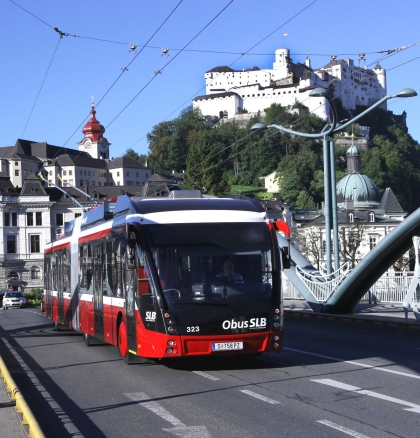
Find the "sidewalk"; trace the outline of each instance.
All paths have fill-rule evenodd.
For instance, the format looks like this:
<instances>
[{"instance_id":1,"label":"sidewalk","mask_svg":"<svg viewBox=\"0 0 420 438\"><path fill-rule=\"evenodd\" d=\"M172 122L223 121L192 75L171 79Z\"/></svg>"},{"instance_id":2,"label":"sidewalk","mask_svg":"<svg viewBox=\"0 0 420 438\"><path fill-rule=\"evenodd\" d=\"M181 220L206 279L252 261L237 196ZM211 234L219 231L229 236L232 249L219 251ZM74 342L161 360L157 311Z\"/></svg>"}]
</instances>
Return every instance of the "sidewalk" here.
<instances>
[{"instance_id":1,"label":"sidewalk","mask_svg":"<svg viewBox=\"0 0 420 438\"><path fill-rule=\"evenodd\" d=\"M284 300L284 311L288 314L292 314L318 317L320 318L363 321L369 323L378 323L401 326L420 329L420 324L412 311L408 312L407 319L402 304L387 304L383 303L375 304L357 304L352 313L346 314L327 314L314 312L305 300Z\"/></svg>"}]
</instances>

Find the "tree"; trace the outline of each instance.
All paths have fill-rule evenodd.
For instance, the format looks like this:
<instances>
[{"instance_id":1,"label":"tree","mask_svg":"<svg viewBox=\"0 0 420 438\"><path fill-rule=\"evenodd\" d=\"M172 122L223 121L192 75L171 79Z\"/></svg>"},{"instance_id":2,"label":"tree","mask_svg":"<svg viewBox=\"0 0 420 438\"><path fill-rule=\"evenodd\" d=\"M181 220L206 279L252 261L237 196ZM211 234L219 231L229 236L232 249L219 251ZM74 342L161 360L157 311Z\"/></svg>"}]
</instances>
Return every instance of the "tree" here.
<instances>
[{"instance_id":1,"label":"tree","mask_svg":"<svg viewBox=\"0 0 420 438\"><path fill-rule=\"evenodd\" d=\"M361 223L358 221L339 228L339 232L340 250L341 257L344 263L349 261L350 268L354 268L361 257L361 254L359 250L365 234L365 229Z\"/></svg>"},{"instance_id":2,"label":"tree","mask_svg":"<svg viewBox=\"0 0 420 438\"><path fill-rule=\"evenodd\" d=\"M147 160L147 155L145 154L139 154L135 152L131 147L130 149L128 149L124 155L126 157L128 157L136 160L142 163L143 164L145 164Z\"/></svg>"},{"instance_id":3,"label":"tree","mask_svg":"<svg viewBox=\"0 0 420 438\"><path fill-rule=\"evenodd\" d=\"M197 141L191 144L187 158L187 169L183 187L186 189L197 189L203 192L217 196L223 196L227 194L230 188L227 179L227 175L221 164L220 155L222 144L211 141L211 133L206 139L206 136L200 136Z\"/></svg>"}]
</instances>

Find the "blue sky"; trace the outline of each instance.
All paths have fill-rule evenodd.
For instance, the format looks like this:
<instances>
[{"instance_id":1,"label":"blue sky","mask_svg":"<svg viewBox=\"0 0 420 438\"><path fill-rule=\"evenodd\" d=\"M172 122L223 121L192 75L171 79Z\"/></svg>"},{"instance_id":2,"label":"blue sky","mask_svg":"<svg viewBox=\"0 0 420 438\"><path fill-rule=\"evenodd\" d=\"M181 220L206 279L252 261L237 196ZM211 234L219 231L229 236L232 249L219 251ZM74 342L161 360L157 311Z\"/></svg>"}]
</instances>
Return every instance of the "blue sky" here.
<instances>
[{"instance_id":1,"label":"blue sky","mask_svg":"<svg viewBox=\"0 0 420 438\"><path fill-rule=\"evenodd\" d=\"M0 132L0 146L14 145L18 138L74 148L83 137L81 130L89 114L92 95L96 104L97 118L106 128L105 136L111 144L111 156L121 156L129 147L140 153L148 153L146 135L157 123L175 118L198 95L205 94L204 72L222 64L237 69L254 67L272 68L275 49L289 47L293 62L304 62L308 51L313 69L329 63L330 54L337 54L339 58L353 58L357 66L359 53L366 53L366 61L359 63L373 68L379 58L382 67L387 69L388 94L394 94L404 87L412 87L420 93L420 38L418 18L420 11L419 0L402 0L395 2L380 0L354 0L345 2L334 0L212 0L119 0L78 0L66 1L0 0L1 83ZM408 99L391 99L387 108L400 115L405 109L410 134L420 142L420 96ZM54 27L70 35L60 38ZM379 52L403 48L389 55ZM169 56L162 55L162 48L169 48ZM137 45L136 52L130 51L130 44Z\"/></svg>"}]
</instances>

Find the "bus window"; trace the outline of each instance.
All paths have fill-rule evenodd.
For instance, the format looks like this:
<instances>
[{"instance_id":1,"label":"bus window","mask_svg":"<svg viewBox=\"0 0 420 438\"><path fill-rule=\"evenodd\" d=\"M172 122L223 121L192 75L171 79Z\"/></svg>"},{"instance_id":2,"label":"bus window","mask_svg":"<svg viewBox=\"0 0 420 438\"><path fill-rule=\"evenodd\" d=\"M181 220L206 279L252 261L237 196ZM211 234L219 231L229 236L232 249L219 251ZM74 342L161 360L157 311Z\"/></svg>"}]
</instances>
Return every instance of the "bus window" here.
<instances>
[{"instance_id":1,"label":"bus window","mask_svg":"<svg viewBox=\"0 0 420 438\"><path fill-rule=\"evenodd\" d=\"M103 275L103 289L104 295L113 296L113 291L112 293L114 281L114 271L113 267L115 267L115 257L113 253L113 242L108 240L105 244L104 264Z\"/></svg>"},{"instance_id":2,"label":"bus window","mask_svg":"<svg viewBox=\"0 0 420 438\"><path fill-rule=\"evenodd\" d=\"M121 296L125 298L125 279L123 271L123 262L125 255L125 245L126 247L125 239L118 239L114 241L115 269L113 269L113 273L112 277L114 282L112 286L112 289L114 296L117 296L117 289L121 289Z\"/></svg>"}]
</instances>

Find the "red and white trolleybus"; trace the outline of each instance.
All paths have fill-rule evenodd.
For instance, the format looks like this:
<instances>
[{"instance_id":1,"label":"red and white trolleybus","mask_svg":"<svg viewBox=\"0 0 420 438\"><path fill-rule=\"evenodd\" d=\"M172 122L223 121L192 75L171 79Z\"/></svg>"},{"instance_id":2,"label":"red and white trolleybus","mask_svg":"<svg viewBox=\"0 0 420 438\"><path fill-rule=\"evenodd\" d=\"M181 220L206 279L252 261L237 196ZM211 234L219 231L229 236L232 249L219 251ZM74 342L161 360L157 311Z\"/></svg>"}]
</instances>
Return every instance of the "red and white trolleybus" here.
<instances>
[{"instance_id":1,"label":"red and white trolleybus","mask_svg":"<svg viewBox=\"0 0 420 438\"><path fill-rule=\"evenodd\" d=\"M276 236L276 224L267 221L264 210L259 203L251 200L224 198L203 198L199 191L174 191L169 198L131 198L123 196L105 202L67 224L64 236L48 244L45 253L45 276L44 311L57 327L67 327L82 333L86 344L101 341L117 346L127 363L137 362L144 358L165 358L200 355L216 355L258 353L270 351L279 352L283 346L283 315L281 285L281 255ZM230 275L223 269L227 259L231 271Z\"/></svg>"}]
</instances>

